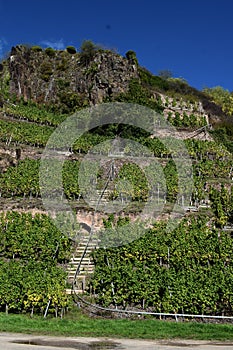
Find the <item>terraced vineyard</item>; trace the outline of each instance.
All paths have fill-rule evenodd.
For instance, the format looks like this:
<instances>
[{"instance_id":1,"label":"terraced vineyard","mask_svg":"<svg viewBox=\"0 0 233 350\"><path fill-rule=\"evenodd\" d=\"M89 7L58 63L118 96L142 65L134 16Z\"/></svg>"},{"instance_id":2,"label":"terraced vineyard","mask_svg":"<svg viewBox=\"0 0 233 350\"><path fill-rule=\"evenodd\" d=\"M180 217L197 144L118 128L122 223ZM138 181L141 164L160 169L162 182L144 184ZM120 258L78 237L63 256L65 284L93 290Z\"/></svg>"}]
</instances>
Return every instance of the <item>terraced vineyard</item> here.
<instances>
[{"instance_id":1,"label":"terraced vineyard","mask_svg":"<svg viewBox=\"0 0 233 350\"><path fill-rule=\"evenodd\" d=\"M48 105L17 100L8 101L3 90L3 103L0 112L0 205L0 248L0 309L12 312L49 313L62 314L70 301L65 291L80 291L102 306L122 309L147 310L163 313L185 313L232 316L233 302L232 230L233 225L232 160L232 137L230 124L226 123L227 118L211 126L209 119L215 120L224 116L214 115L202 106L208 97L196 96L191 88L193 95L176 93L174 89L163 92L167 83L152 77L143 68L140 72L140 80L132 79L128 91L109 101L138 103L164 113L165 118L176 127L174 137L164 134L159 138L155 136L159 126L155 125L151 134L142 129L113 124L95 128L85 133L68 150L58 149L47 161L54 164L53 174L46 174L48 196L61 195L61 201L65 198L78 218L81 209L89 219L80 226L66 221L66 232L60 232L44 208L41 196L43 182L38 178L43 150L54 131L70 114L56 113ZM140 148L128 146L115 153L111 151L112 141L120 137L127 138L148 150L148 154L140 155ZM177 166L184 156L178 147L181 139L192 163L190 176L178 172ZM148 202L154 205L154 214L145 222L135 220L146 215L144 209ZM180 216L181 210L184 216L173 230L167 230L167 223ZM63 193L57 184L60 163L64 161L62 169ZM117 203L121 209L111 214L112 203ZM193 176L194 187L191 193L188 188ZM95 162L102 159L101 167ZM141 163L133 161L141 158Z\"/></svg>"}]
</instances>

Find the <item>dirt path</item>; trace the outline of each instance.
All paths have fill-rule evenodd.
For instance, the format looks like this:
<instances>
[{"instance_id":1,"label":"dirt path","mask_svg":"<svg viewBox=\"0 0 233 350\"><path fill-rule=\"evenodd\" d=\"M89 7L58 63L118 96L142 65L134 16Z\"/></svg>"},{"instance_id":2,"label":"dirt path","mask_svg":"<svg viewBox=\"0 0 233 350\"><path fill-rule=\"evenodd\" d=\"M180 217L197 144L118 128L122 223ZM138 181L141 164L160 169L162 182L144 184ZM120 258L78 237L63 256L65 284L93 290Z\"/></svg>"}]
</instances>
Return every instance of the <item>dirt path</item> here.
<instances>
[{"instance_id":1,"label":"dirt path","mask_svg":"<svg viewBox=\"0 0 233 350\"><path fill-rule=\"evenodd\" d=\"M182 350L186 349L209 350L221 350L225 349L229 350L233 350L233 342L228 342L184 340L159 340L155 341L151 340L144 340L103 338L65 337L54 337L7 333L0 333L0 349L9 350L69 350L73 349L80 350L98 350L102 349L115 350L160 350Z\"/></svg>"}]
</instances>

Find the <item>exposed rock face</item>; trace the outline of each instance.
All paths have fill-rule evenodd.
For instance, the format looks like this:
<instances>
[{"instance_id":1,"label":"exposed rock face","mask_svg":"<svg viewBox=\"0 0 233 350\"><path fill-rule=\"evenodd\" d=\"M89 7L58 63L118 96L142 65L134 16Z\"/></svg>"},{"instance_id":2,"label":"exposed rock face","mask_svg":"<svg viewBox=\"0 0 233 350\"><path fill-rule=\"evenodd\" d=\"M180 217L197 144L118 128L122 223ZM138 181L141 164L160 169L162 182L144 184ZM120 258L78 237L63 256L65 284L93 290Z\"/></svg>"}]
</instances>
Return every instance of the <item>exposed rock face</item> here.
<instances>
[{"instance_id":1,"label":"exposed rock face","mask_svg":"<svg viewBox=\"0 0 233 350\"><path fill-rule=\"evenodd\" d=\"M137 66L130 60L110 51L97 51L89 63L82 63L80 53L72 54L65 51L53 51L49 53L45 51L38 51L22 46L18 46L12 49L9 59L10 83L10 93L27 100L31 99L38 102L47 103L62 103L70 107L74 104L82 106L90 104L97 104L126 91L130 80L138 77Z\"/></svg>"},{"instance_id":2,"label":"exposed rock face","mask_svg":"<svg viewBox=\"0 0 233 350\"><path fill-rule=\"evenodd\" d=\"M10 150L1 146L0 147L0 173L2 173L6 171L9 166L15 166L20 158L21 153L20 149L12 150Z\"/></svg>"}]
</instances>

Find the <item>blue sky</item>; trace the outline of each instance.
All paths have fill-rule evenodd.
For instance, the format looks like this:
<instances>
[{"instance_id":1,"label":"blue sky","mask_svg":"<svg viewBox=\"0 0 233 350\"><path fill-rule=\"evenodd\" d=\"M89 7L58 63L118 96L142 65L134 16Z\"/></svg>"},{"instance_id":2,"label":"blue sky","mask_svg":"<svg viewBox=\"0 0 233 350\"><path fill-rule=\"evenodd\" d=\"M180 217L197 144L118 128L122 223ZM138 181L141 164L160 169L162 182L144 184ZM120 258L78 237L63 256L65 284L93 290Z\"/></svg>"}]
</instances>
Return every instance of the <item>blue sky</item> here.
<instances>
[{"instance_id":1,"label":"blue sky","mask_svg":"<svg viewBox=\"0 0 233 350\"><path fill-rule=\"evenodd\" d=\"M156 75L159 70L170 69L175 77L182 77L187 80L189 84L199 89L220 85L233 92L233 0L105 0L0 0L0 55L6 54L12 46L22 43L38 44L44 47L51 46L60 49L64 48L68 45L74 45L78 50L83 40L90 39L108 48L113 48L123 55L129 50L135 50L139 63Z\"/></svg>"}]
</instances>

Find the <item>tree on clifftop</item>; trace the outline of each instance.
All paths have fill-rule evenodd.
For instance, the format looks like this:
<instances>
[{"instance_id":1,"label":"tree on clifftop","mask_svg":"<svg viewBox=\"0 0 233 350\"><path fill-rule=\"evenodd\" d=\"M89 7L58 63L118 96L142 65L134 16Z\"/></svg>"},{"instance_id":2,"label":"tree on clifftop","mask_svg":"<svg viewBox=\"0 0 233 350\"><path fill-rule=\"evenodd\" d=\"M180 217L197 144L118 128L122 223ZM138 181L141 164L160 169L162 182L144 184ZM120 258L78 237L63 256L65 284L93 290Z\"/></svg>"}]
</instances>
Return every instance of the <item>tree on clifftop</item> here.
<instances>
[{"instance_id":1,"label":"tree on clifftop","mask_svg":"<svg viewBox=\"0 0 233 350\"><path fill-rule=\"evenodd\" d=\"M87 65L90 63L94 56L98 48L91 40L84 40L80 48L81 49L80 53L81 57L81 63Z\"/></svg>"}]
</instances>

